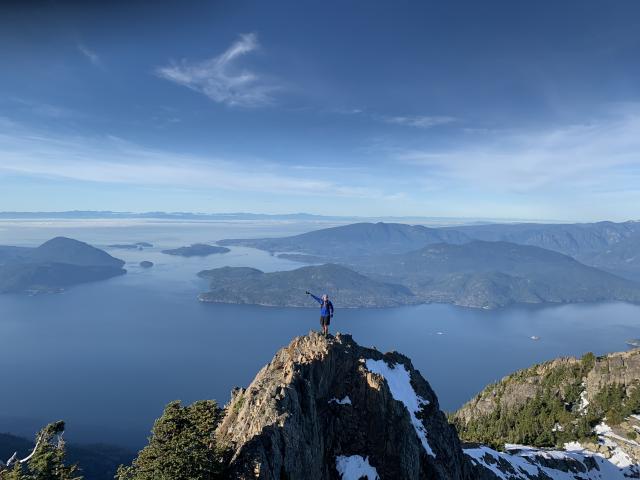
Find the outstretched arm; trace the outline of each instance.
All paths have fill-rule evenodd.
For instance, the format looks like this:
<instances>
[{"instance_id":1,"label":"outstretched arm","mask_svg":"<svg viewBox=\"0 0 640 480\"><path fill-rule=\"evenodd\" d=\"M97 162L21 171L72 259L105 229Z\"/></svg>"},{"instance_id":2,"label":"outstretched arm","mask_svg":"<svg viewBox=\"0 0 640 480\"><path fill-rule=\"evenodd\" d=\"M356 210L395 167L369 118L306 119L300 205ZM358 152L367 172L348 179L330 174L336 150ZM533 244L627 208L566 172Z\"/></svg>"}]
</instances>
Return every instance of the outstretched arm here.
<instances>
[{"instance_id":1,"label":"outstretched arm","mask_svg":"<svg viewBox=\"0 0 640 480\"><path fill-rule=\"evenodd\" d=\"M306 293L308 294L313 298L319 303L322 304L322 299L314 295L308 291Z\"/></svg>"}]
</instances>

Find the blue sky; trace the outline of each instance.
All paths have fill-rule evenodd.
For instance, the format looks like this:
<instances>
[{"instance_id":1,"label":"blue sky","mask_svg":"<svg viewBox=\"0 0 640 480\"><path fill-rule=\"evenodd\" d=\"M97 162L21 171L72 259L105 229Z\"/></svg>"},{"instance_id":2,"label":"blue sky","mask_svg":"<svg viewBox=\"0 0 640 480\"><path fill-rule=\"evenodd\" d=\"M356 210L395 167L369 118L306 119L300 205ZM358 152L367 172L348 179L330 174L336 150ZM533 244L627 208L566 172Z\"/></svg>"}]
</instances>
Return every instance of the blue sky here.
<instances>
[{"instance_id":1,"label":"blue sky","mask_svg":"<svg viewBox=\"0 0 640 480\"><path fill-rule=\"evenodd\" d=\"M0 210L104 210L286 213L304 211L317 214L491 217L571 220L640 219L640 6L636 1L600 2L583 1L321 2L235 2L2 2L0 19Z\"/></svg>"}]
</instances>

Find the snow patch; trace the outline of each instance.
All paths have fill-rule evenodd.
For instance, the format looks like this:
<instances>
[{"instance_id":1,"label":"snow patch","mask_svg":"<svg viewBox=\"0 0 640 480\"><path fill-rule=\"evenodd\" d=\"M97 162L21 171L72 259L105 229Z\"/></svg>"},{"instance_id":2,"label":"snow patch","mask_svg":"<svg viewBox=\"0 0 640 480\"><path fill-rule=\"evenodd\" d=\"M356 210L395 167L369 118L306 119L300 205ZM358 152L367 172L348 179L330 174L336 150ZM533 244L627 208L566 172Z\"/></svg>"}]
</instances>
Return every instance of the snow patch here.
<instances>
[{"instance_id":1,"label":"snow patch","mask_svg":"<svg viewBox=\"0 0 640 480\"><path fill-rule=\"evenodd\" d=\"M586 408L588 407L589 403L587 399L587 395L586 386L584 382L581 385L583 389L581 393L579 398L580 402L578 406L578 411L584 413L586 413Z\"/></svg>"},{"instance_id":2,"label":"snow patch","mask_svg":"<svg viewBox=\"0 0 640 480\"><path fill-rule=\"evenodd\" d=\"M628 439L613 432L610 426L603 422L602 422L596 426L594 430L596 434L612 439L620 441L634 446L635 447L640 448L640 444L634 440Z\"/></svg>"},{"instance_id":3,"label":"snow patch","mask_svg":"<svg viewBox=\"0 0 640 480\"><path fill-rule=\"evenodd\" d=\"M329 400L328 403L335 403L341 405L351 405L352 403L349 396L348 395L341 399L339 399L335 398L335 397Z\"/></svg>"},{"instance_id":4,"label":"snow patch","mask_svg":"<svg viewBox=\"0 0 640 480\"><path fill-rule=\"evenodd\" d=\"M594 428L594 431L599 437L600 442L611 449L611 457L608 461L621 468L628 468L635 465L633 459L622 449L620 447L618 442L626 443L639 449L640 444L632 440L623 437L614 433L611 427L604 422L602 422Z\"/></svg>"},{"instance_id":5,"label":"snow patch","mask_svg":"<svg viewBox=\"0 0 640 480\"><path fill-rule=\"evenodd\" d=\"M508 453L499 452L485 446L465 449L464 453L469 456L474 464L482 466L494 473L500 480L530 480L536 478L549 478L555 480L626 480L637 477L640 472L637 465L621 467L613 463L613 459L606 459L601 455L591 453L583 450L581 445L576 442L566 444L567 450L543 450L521 445L508 445L513 449ZM538 460L543 458L550 459L563 460L567 462L567 468L574 464L575 472L570 468L566 471L548 467ZM586 458L591 458L596 462L597 468L590 469L585 461Z\"/></svg>"},{"instance_id":6,"label":"snow patch","mask_svg":"<svg viewBox=\"0 0 640 480\"><path fill-rule=\"evenodd\" d=\"M346 456L336 456L336 468L341 477L342 480L359 480L365 476L368 480L379 480L379 477L375 468L370 465L368 457L364 458L358 455Z\"/></svg>"},{"instance_id":7,"label":"snow patch","mask_svg":"<svg viewBox=\"0 0 640 480\"><path fill-rule=\"evenodd\" d=\"M574 441L572 442L568 442L564 444L564 448L566 451L575 452L581 452L585 450L585 448L578 442Z\"/></svg>"},{"instance_id":8,"label":"snow patch","mask_svg":"<svg viewBox=\"0 0 640 480\"><path fill-rule=\"evenodd\" d=\"M410 375L405 366L401 364L397 364L390 366L383 360L366 359L366 365L367 369L384 377L394 399L403 403L409 412L412 424L426 452L435 458L435 454L428 443L427 432L422 422L416 415L421 410L423 406L429 404L428 401L417 395L410 382Z\"/></svg>"}]
</instances>

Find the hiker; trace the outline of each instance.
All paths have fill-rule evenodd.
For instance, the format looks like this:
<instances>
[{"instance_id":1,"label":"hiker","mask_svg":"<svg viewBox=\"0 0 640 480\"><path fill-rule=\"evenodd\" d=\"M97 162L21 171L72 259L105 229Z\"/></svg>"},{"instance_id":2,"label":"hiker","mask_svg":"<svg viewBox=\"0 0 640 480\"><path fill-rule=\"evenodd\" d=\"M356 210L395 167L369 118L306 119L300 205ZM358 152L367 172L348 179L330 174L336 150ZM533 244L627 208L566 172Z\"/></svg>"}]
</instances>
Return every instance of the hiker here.
<instances>
[{"instance_id":1,"label":"hiker","mask_svg":"<svg viewBox=\"0 0 640 480\"><path fill-rule=\"evenodd\" d=\"M322 294L322 299L312 294L308 291L306 291L306 295L311 295L321 306L321 313L320 322L324 336L327 336L331 319L334 313L334 308L327 294Z\"/></svg>"}]
</instances>

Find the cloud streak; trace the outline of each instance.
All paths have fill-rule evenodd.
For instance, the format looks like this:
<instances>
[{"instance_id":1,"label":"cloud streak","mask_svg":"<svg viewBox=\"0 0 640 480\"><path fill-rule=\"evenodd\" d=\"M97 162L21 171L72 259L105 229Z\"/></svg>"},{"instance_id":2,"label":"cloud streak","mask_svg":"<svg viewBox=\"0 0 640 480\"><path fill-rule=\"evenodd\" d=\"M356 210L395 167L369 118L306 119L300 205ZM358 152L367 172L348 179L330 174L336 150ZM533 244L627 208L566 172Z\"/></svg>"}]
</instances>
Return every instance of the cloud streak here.
<instances>
[{"instance_id":1,"label":"cloud streak","mask_svg":"<svg viewBox=\"0 0 640 480\"><path fill-rule=\"evenodd\" d=\"M407 126L416 128L427 129L455 122L457 119L450 116L385 116L381 119L387 123L396 125Z\"/></svg>"},{"instance_id":2,"label":"cloud streak","mask_svg":"<svg viewBox=\"0 0 640 480\"><path fill-rule=\"evenodd\" d=\"M103 68L103 65L99 56L83 44L79 43L77 46L77 50L93 65L100 68Z\"/></svg>"},{"instance_id":3,"label":"cloud streak","mask_svg":"<svg viewBox=\"0 0 640 480\"><path fill-rule=\"evenodd\" d=\"M548 190L565 191L578 188L584 193L624 190L635 185L634 191L640 190L640 109L588 123L564 126L529 132L507 131L489 133L484 140L444 151L414 150L397 152L394 157L406 164L421 167L431 178L439 180L448 185L452 183L473 188L494 188L519 193L529 193Z\"/></svg>"},{"instance_id":4,"label":"cloud streak","mask_svg":"<svg viewBox=\"0 0 640 480\"><path fill-rule=\"evenodd\" d=\"M267 106L274 103L273 94L277 91L278 87L265 81L262 76L250 70L239 68L237 64L241 58L259 49L259 43L255 33L244 34L223 53L213 58L199 62L190 62L186 60L159 68L155 71L160 77L186 87L203 94L215 102L234 107L243 107L247 108Z\"/></svg>"},{"instance_id":5,"label":"cloud streak","mask_svg":"<svg viewBox=\"0 0 640 480\"><path fill-rule=\"evenodd\" d=\"M18 131L14 128L12 132L0 133L0 175L5 174L87 182L149 186L162 186L191 189L217 189L250 193L265 193L282 195L315 196L336 196L356 198L382 198L385 194L372 188L354 184L340 183L325 179L317 179L302 172L298 176L287 167L263 161L232 161L220 158L197 156L150 149L113 136L98 139L54 137L29 130Z\"/></svg>"}]
</instances>

